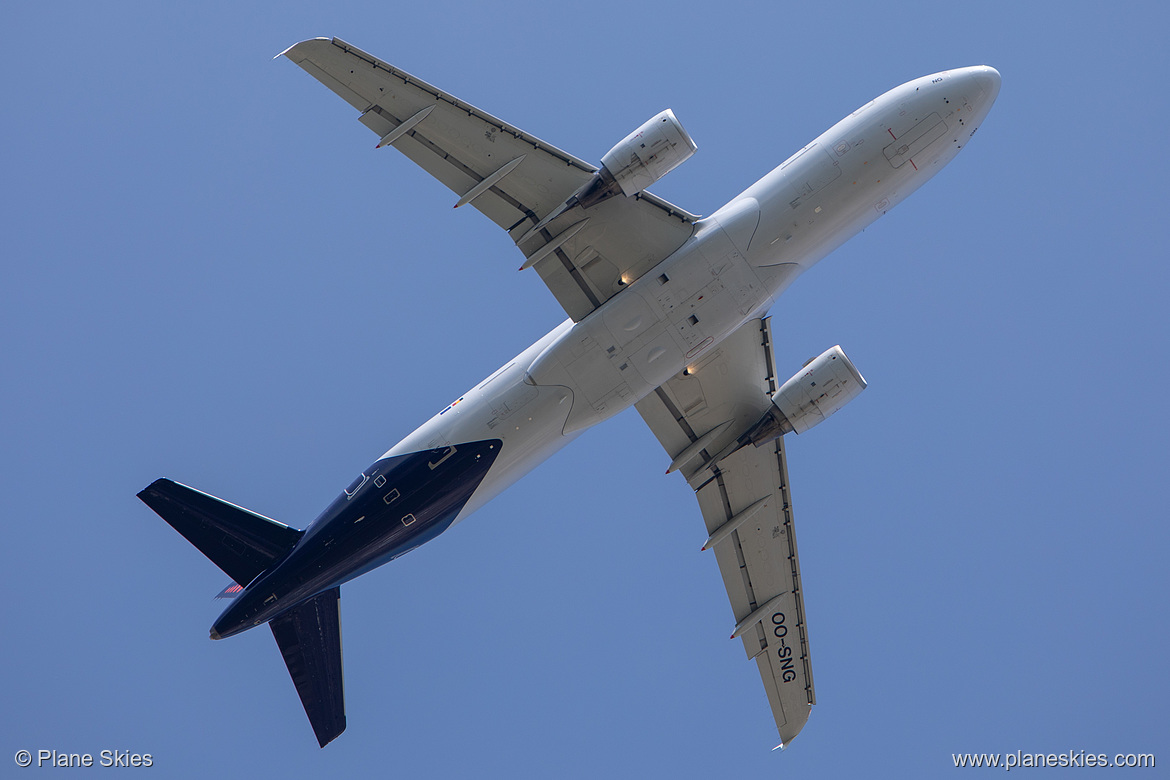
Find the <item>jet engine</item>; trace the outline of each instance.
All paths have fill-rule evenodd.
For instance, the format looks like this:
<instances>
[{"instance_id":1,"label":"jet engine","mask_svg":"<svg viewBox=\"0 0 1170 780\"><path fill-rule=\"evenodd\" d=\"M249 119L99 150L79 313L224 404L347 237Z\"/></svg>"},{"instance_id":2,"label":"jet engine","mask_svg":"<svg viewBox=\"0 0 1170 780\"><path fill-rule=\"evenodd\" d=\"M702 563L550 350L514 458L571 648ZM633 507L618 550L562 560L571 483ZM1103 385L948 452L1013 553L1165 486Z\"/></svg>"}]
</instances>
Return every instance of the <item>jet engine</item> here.
<instances>
[{"instance_id":1,"label":"jet engine","mask_svg":"<svg viewBox=\"0 0 1170 780\"><path fill-rule=\"evenodd\" d=\"M602 157L602 166L588 182L523 235L517 242L523 242L570 208L577 206L588 209L620 193L628 197L636 195L664 176L693 155L698 147L669 108L653 117L616 145Z\"/></svg>"},{"instance_id":2,"label":"jet engine","mask_svg":"<svg viewBox=\"0 0 1170 780\"><path fill-rule=\"evenodd\" d=\"M602 157L602 164L617 183L627 197L637 194L671 171L694 154L698 147L671 110L667 109L653 117L621 141Z\"/></svg>"},{"instance_id":3,"label":"jet engine","mask_svg":"<svg viewBox=\"0 0 1170 780\"><path fill-rule=\"evenodd\" d=\"M833 347L805 364L801 371L785 382L772 397L772 407L739 441L759 446L789 432L803 433L821 422L858 395L866 386L865 380L839 346Z\"/></svg>"}]
</instances>

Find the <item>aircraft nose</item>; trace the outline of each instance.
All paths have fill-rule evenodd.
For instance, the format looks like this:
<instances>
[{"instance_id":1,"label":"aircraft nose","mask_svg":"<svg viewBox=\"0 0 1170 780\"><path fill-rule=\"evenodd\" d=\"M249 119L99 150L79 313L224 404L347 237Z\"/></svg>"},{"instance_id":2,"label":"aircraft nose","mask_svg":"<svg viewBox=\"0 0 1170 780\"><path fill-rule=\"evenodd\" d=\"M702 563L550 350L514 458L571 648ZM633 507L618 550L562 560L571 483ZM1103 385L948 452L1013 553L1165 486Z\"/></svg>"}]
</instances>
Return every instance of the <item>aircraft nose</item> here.
<instances>
[{"instance_id":1,"label":"aircraft nose","mask_svg":"<svg viewBox=\"0 0 1170 780\"><path fill-rule=\"evenodd\" d=\"M973 121L976 126L987 116L993 104L998 96L1002 80L1000 74L995 68L984 65L961 68L955 75L958 80L974 114Z\"/></svg>"},{"instance_id":2,"label":"aircraft nose","mask_svg":"<svg viewBox=\"0 0 1170 780\"><path fill-rule=\"evenodd\" d=\"M972 68L972 74L982 93L981 98L987 108L995 101L999 93L1002 80L1000 73L994 68L985 65Z\"/></svg>"}]
</instances>

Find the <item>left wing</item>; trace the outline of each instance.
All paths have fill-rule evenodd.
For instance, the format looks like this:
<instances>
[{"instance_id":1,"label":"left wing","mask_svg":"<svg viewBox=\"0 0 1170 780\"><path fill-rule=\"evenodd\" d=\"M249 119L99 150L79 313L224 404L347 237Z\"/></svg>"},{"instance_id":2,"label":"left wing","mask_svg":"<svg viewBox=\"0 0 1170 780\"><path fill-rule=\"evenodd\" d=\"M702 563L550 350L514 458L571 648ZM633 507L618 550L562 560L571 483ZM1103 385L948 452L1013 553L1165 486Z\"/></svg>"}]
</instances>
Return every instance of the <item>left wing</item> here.
<instances>
[{"instance_id":1,"label":"left wing","mask_svg":"<svg viewBox=\"0 0 1170 780\"><path fill-rule=\"evenodd\" d=\"M765 413L777 388L769 320L750 320L706 357L638 403L636 408L695 490L709 535L705 548L713 547L737 624L731 636L741 638L748 658L756 660L783 745L791 741L804 726L815 700L783 438L758 447L747 445L712 463Z\"/></svg>"},{"instance_id":2,"label":"left wing","mask_svg":"<svg viewBox=\"0 0 1170 780\"><path fill-rule=\"evenodd\" d=\"M695 216L645 191L632 197L614 196L588 207L575 206L546 221L563 204L594 180L597 168L341 40L320 38L301 42L282 53L361 112L359 120L379 136L378 146L392 145L461 197L456 206L468 203L506 230L539 274L572 319L577 322L623 288L626 283L650 270L691 237Z\"/></svg>"}]
</instances>

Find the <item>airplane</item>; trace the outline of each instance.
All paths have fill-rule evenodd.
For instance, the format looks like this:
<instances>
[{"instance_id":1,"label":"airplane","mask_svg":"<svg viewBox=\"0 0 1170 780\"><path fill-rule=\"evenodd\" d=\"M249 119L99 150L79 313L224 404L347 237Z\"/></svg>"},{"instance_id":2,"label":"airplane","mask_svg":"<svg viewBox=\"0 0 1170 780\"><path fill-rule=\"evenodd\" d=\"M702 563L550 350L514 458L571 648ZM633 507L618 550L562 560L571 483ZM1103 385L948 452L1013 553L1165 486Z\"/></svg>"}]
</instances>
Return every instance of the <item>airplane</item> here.
<instances>
[{"instance_id":1,"label":"airplane","mask_svg":"<svg viewBox=\"0 0 1170 780\"><path fill-rule=\"evenodd\" d=\"M288 58L354 107L381 147L393 146L457 194L456 207L470 205L502 227L569 316L566 320L412 432L359 474L315 520L301 531L164 477L137 495L232 579L220 596L233 599L210 629L214 640L269 624L321 748L346 729L339 615L340 585L411 551L463 520L587 429L633 405L654 434L696 498L729 599L737 637L759 670L782 746L790 743L807 722L815 696L783 436L807 432L861 393L866 381L838 345L778 383L768 311L799 275L914 192L957 155L982 123L1000 91L1001 75L989 66L963 67L914 79L861 106L705 219L672 204L645 189L693 155L698 147L670 109L660 112L616 144L596 167L336 38L298 42L280 55Z\"/></svg>"}]
</instances>

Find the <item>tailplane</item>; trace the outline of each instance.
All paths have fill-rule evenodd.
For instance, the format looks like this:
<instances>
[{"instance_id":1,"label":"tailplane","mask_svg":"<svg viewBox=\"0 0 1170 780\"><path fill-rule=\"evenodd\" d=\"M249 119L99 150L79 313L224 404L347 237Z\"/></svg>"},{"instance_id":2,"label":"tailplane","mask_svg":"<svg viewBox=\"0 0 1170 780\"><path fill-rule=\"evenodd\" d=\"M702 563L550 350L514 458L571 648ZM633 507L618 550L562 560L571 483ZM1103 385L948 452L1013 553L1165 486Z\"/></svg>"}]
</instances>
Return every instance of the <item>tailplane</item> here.
<instances>
[{"instance_id":1,"label":"tailplane","mask_svg":"<svg viewBox=\"0 0 1170 780\"><path fill-rule=\"evenodd\" d=\"M158 479L138 494L139 498L198 549L238 584L245 586L293 548L305 532L290 527L169 479Z\"/></svg>"},{"instance_id":2,"label":"tailplane","mask_svg":"<svg viewBox=\"0 0 1170 780\"><path fill-rule=\"evenodd\" d=\"M340 589L336 587L322 593L273 619L269 624L319 743L322 748L346 729L343 687L339 605Z\"/></svg>"},{"instance_id":3,"label":"tailplane","mask_svg":"<svg viewBox=\"0 0 1170 780\"><path fill-rule=\"evenodd\" d=\"M205 493L167 479L159 479L138 494L139 498L235 581L215 598L236 598L259 575L277 563L294 548L304 533ZM268 622L321 748L345 731L339 603L340 587L334 587L284 612ZM219 638L213 629L212 638Z\"/></svg>"}]
</instances>

